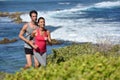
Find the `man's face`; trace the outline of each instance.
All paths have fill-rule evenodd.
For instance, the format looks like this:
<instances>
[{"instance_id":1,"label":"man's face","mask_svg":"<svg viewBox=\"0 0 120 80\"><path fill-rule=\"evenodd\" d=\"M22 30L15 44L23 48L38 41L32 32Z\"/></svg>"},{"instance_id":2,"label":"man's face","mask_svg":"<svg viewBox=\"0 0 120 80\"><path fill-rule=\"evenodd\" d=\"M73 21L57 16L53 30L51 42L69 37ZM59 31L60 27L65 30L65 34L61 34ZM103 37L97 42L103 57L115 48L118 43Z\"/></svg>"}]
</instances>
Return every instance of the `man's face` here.
<instances>
[{"instance_id":1,"label":"man's face","mask_svg":"<svg viewBox=\"0 0 120 80\"><path fill-rule=\"evenodd\" d=\"M31 20L34 22L36 22L37 18L37 14L33 13L31 15Z\"/></svg>"}]
</instances>

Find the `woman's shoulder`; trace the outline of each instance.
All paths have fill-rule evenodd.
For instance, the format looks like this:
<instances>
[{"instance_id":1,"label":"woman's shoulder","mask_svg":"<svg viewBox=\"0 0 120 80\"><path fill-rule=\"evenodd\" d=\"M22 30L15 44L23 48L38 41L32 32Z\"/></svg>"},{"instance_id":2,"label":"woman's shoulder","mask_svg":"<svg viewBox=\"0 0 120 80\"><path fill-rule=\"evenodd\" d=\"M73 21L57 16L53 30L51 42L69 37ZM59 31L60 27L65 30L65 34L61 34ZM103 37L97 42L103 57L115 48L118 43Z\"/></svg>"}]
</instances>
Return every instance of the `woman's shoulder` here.
<instances>
[{"instance_id":1,"label":"woman's shoulder","mask_svg":"<svg viewBox=\"0 0 120 80\"><path fill-rule=\"evenodd\" d=\"M40 29L37 28L32 32L35 33Z\"/></svg>"},{"instance_id":2,"label":"woman's shoulder","mask_svg":"<svg viewBox=\"0 0 120 80\"><path fill-rule=\"evenodd\" d=\"M46 29L45 33L48 35L49 33L50 35L50 31Z\"/></svg>"},{"instance_id":3,"label":"woman's shoulder","mask_svg":"<svg viewBox=\"0 0 120 80\"><path fill-rule=\"evenodd\" d=\"M50 33L50 31L46 29L45 32Z\"/></svg>"}]
</instances>

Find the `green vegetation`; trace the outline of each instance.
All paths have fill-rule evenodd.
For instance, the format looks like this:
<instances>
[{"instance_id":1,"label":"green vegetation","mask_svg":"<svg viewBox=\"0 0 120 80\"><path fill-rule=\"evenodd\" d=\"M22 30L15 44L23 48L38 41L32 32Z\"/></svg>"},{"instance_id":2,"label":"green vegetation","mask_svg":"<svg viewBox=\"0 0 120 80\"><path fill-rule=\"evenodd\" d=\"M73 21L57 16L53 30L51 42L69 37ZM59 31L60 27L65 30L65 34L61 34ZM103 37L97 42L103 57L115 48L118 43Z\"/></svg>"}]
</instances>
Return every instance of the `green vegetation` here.
<instances>
[{"instance_id":1,"label":"green vegetation","mask_svg":"<svg viewBox=\"0 0 120 80\"><path fill-rule=\"evenodd\" d=\"M5 80L120 80L120 55L119 57L120 51L120 45L114 45L110 47L107 51L103 49L101 50L100 48L102 47L99 45L95 45L88 43L84 44L75 44L65 47L58 49L53 49L53 53L47 57L48 63L46 68L42 67L41 67L38 69L31 68L27 70L23 70L23 68L20 72L16 72L15 74L7 74Z\"/></svg>"},{"instance_id":2,"label":"green vegetation","mask_svg":"<svg viewBox=\"0 0 120 80\"><path fill-rule=\"evenodd\" d=\"M3 80L6 74L7 73L1 72L0 73L0 80Z\"/></svg>"}]
</instances>

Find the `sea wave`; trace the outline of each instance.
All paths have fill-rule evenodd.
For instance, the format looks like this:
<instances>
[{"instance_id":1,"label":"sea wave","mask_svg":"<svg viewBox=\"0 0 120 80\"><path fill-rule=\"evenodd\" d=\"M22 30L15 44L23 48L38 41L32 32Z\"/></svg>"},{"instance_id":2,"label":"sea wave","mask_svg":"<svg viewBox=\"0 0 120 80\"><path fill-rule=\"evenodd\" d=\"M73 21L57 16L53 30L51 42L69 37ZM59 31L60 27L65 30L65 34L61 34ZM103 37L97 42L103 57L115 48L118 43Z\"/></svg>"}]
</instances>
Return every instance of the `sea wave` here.
<instances>
[{"instance_id":1,"label":"sea wave","mask_svg":"<svg viewBox=\"0 0 120 80\"><path fill-rule=\"evenodd\" d=\"M68 41L85 42L90 42L97 43L98 37L100 38L98 39L102 39L104 37L110 37L112 41L120 42L118 41L120 37L120 36L117 36L120 34L119 30L120 32L119 26L119 22L107 22L103 21L105 19L103 18L98 19L88 18L78 18L77 17L84 16L81 14L83 14L82 10L85 10L90 8L94 6L95 7L96 5L83 6L79 4L79 7L78 4L76 8L76 6L70 9L68 9L57 11L42 11L44 12L38 11L38 16L43 16L46 20L46 26L51 25L53 27L57 27L57 29L51 32L51 34L52 38ZM22 20L25 21L30 21L30 19L28 15L29 14L25 14L21 16ZM117 38L113 38L116 40L112 40L111 35L114 35L112 36ZM99 22L101 19L102 21L103 22ZM119 31L114 31L117 29ZM97 3L95 4L99 4L101 3ZM75 19L74 17L75 17L76 17Z\"/></svg>"},{"instance_id":2,"label":"sea wave","mask_svg":"<svg viewBox=\"0 0 120 80\"><path fill-rule=\"evenodd\" d=\"M79 10L86 10L94 8L109 8L120 7L120 1L103 1L105 2L101 2L90 5L86 6L81 6L81 4L76 5L76 8L79 8Z\"/></svg>"},{"instance_id":3,"label":"sea wave","mask_svg":"<svg viewBox=\"0 0 120 80\"><path fill-rule=\"evenodd\" d=\"M60 2L57 4L64 5L69 5L71 3L69 2Z\"/></svg>"},{"instance_id":4,"label":"sea wave","mask_svg":"<svg viewBox=\"0 0 120 80\"><path fill-rule=\"evenodd\" d=\"M108 8L115 7L119 6L120 8L120 1L104 1L106 2L101 2L94 5L96 8Z\"/></svg>"},{"instance_id":5,"label":"sea wave","mask_svg":"<svg viewBox=\"0 0 120 80\"><path fill-rule=\"evenodd\" d=\"M3 22L7 23L12 21L13 20L7 17L0 17L0 23L5 23Z\"/></svg>"}]
</instances>

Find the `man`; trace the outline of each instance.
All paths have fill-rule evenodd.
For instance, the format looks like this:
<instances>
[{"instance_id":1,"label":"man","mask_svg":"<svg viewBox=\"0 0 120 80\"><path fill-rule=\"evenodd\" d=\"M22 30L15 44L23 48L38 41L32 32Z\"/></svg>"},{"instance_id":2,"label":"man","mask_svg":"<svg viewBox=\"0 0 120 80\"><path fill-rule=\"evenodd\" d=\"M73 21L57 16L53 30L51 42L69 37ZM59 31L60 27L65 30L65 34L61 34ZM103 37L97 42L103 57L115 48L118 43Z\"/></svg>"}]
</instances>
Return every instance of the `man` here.
<instances>
[{"instance_id":1,"label":"man","mask_svg":"<svg viewBox=\"0 0 120 80\"><path fill-rule=\"evenodd\" d=\"M24 45L25 52L26 56L26 60L27 62L24 68L25 69L26 69L32 66L32 62L33 48L31 46L32 43L31 38L31 34L37 27L36 22L38 13L36 12L38 11L33 10L31 11L30 11L29 15L31 19L31 21L25 24L22 28L19 34L19 38L23 40L25 42ZM39 63L37 59L36 58L35 56L34 58L34 64L35 62L34 66L37 68L39 65ZM25 33L25 37L24 35Z\"/></svg>"}]
</instances>

